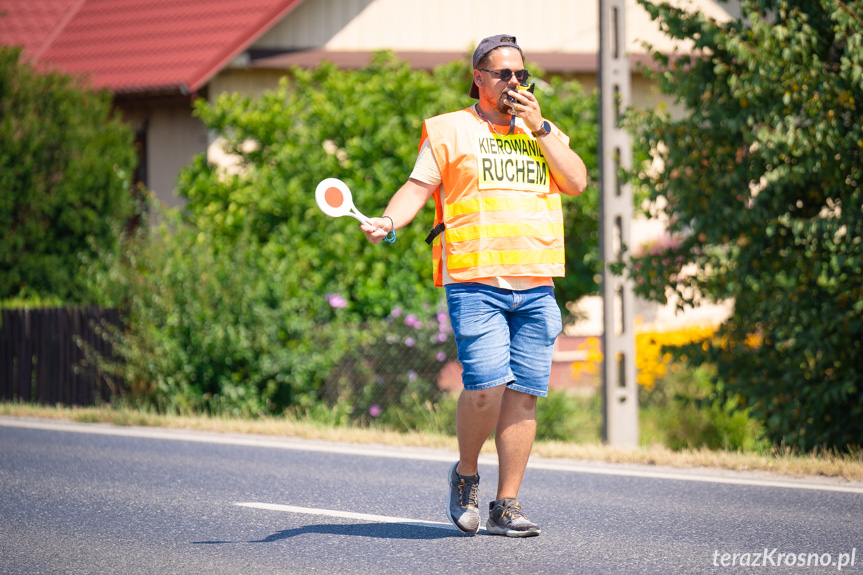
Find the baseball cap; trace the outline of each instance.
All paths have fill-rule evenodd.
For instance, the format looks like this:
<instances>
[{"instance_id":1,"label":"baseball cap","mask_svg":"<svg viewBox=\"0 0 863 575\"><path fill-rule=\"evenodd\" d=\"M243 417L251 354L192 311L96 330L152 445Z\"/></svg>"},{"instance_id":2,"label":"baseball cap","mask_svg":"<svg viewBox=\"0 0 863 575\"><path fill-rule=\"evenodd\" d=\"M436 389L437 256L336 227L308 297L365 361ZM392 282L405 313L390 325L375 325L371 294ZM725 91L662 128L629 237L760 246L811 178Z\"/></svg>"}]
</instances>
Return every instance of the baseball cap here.
<instances>
[{"instance_id":1,"label":"baseball cap","mask_svg":"<svg viewBox=\"0 0 863 575\"><path fill-rule=\"evenodd\" d=\"M512 35L501 34L485 38L478 45L473 55L473 69L476 69L480 60L487 54L493 50L500 47L511 47L517 49L524 59L524 55L516 41L516 37ZM479 99L478 88L472 80L469 94L471 98Z\"/></svg>"}]
</instances>

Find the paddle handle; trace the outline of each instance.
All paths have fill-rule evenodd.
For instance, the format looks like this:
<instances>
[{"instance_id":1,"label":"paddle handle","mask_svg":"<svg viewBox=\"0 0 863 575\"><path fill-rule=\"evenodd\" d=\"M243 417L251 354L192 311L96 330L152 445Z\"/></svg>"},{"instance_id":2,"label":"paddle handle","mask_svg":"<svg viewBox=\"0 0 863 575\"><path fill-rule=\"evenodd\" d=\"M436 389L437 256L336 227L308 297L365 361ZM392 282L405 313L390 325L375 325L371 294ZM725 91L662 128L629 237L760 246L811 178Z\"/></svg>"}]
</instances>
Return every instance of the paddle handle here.
<instances>
[{"instance_id":1,"label":"paddle handle","mask_svg":"<svg viewBox=\"0 0 863 575\"><path fill-rule=\"evenodd\" d=\"M370 224L369 219L353 207L351 211L347 214L356 219L360 222Z\"/></svg>"}]
</instances>

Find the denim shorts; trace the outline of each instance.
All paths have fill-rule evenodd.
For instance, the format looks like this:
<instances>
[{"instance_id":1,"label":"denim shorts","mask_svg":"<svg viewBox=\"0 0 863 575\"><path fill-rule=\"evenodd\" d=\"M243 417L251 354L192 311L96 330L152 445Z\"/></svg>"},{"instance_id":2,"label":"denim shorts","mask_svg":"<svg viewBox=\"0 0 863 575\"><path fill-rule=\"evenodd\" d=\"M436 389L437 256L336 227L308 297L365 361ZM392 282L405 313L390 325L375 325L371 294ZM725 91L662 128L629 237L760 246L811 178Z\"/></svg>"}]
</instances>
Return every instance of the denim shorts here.
<instances>
[{"instance_id":1,"label":"denim shorts","mask_svg":"<svg viewBox=\"0 0 863 575\"><path fill-rule=\"evenodd\" d=\"M445 286L447 303L457 345L458 358L463 368L462 378L465 390L476 390L505 384L514 390L541 397L547 396L554 342L562 329L561 315L550 286L540 287L522 291L507 290L476 283L459 283Z\"/></svg>"}]
</instances>

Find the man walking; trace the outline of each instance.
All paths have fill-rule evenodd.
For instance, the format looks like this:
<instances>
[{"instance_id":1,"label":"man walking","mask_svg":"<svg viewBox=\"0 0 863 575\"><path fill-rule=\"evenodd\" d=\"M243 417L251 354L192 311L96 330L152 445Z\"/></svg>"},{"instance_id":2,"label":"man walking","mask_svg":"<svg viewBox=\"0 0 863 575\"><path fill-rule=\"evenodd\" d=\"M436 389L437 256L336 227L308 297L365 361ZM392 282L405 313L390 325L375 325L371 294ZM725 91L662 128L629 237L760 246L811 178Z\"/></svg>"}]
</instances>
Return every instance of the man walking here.
<instances>
[{"instance_id":1,"label":"man walking","mask_svg":"<svg viewBox=\"0 0 863 575\"><path fill-rule=\"evenodd\" d=\"M539 535L540 527L526 518L517 498L535 436L537 398L547 396L553 345L561 330L561 316L554 297L552 277L564 275L564 238L561 194L578 195L587 187L585 163L569 147L569 138L542 116L540 105L532 92L517 89L529 76L515 36L499 35L483 39L474 53L470 96L478 100L474 106L425 120L419 156L409 179L394 195L382 216L360 226L371 242L379 243L388 233L409 223L431 196L435 198L436 214L432 232L435 285L444 287L463 374L464 389L459 397L456 420L460 459L449 470L448 518L464 533L475 534L480 527L478 455L493 430L500 468L496 500L489 503L488 533L517 537Z\"/></svg>"}]
</instances>

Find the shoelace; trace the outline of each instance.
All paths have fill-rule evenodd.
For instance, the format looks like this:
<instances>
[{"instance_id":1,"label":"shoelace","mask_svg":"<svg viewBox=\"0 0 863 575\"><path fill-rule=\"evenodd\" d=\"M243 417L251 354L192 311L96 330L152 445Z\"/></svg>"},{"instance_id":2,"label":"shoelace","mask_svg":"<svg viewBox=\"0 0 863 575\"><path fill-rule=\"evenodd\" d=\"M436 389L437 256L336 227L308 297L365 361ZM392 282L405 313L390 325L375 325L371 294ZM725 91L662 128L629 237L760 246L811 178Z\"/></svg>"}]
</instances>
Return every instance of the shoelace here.
<instances>
[{"instance_id":1,"label":"shoelace","mask_svg":"<svg viewBox=\"0 0 863 575\"><path fill-rule=\"evenodd\" d=\"M459 484L459 504L463 507L473 506L474 507L478 507L478 495L479 491L477 483L468 483L460 479Z\"/></svg>"},{"instance_id":2,"label":"shoelace","mask_svg":"<svg viewBox=\"0 0 863 575\"><path fill-rule=\"evenodd\" d=\"M523 512L520 508L520 504L516 501L507 505L501 514L503 518L504 516L511 521L513 521L519 518L526 518Z\"/></svg>"}]
</instances>

